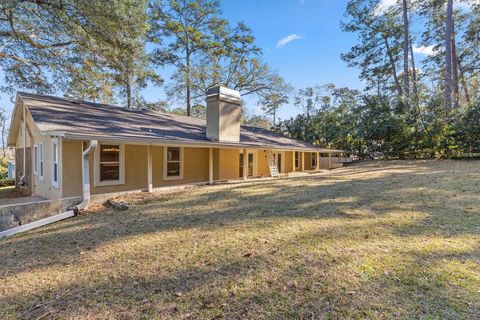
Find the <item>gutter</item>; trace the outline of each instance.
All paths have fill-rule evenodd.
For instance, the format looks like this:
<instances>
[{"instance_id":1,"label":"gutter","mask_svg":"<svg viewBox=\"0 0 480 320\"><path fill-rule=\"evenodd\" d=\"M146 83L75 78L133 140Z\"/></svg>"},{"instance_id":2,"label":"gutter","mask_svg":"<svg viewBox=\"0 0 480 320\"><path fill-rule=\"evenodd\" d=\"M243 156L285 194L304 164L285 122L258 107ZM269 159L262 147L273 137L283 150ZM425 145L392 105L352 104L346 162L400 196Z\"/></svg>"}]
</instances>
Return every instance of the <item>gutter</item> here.
<instances>
[{"instance_id":1,"label":"gutter","mask_svg":"<svg viewBox=\"0 0 480 320\"><path fill-rule=\"evenodd\" d=\"M77 213L85 209L89 205L90 201L90 194L89 161L89 157L92 152L97 148L98 142L97 140L90 140L89 146L82 153L82 201L78 205L73 208L74 212Z\"/></svg>"},{"instance_id":2,"label":"gutter","mask_svg":"<svg viewBox=\"0 0 480 320\"><path fill-rule=\"evenodd\" d=\"M295 147L291 147L287 146L283 147L262 146L236 143L227 143L207 141L191 141L171 140L152 138L139 138L124 136L116 136L90 135L54 131L66 139L73 140L89 140L93 139L103 141L122 143L129 142L135 144L146 144L168 146L178 146L207 147L214 147L233 148L235 149L242 148L263 150L294 151L313 152L330 153L347 152L343 150L319 148Z\"/></svg>"}]
</instances>

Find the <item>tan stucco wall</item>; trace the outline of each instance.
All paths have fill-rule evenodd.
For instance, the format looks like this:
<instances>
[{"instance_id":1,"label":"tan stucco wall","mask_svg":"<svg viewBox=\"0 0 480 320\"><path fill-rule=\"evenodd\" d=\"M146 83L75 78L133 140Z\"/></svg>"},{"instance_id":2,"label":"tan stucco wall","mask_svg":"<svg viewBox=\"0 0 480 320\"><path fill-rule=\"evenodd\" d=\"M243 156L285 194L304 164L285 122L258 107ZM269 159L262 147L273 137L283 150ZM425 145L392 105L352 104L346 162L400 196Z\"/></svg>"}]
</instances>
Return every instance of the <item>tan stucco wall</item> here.
<instances>
[{"instance_id":1,"label":"tan stucco wall","mask_svg":"<svg viewBox=\"0 0 480 320\"><path fill-rule=\"evenodd\" d=\"M164 166L164 146L149 146L152 157L152 183L154 188L184 184L208 182L209 176L209 148L193 148L185 147L183 153L183 179L171 180L164 180L163 174ZM106 186L95 186L94 167L94 154L89 158L90 170L91 194L97 194L138 190L145 190L147 186L148 164L148 146L126 144L125 149L125 184ZM61 176L64 176L62 197L80 196L82 184L81 179L81 163L82 143L78 141L64 141L61 145L63 163ZM214 180L228 180L239 179L239 155L244 149L225 149L213 148ZM256 176L269 176L270 172L265 150L254 150L256 161ZM292 172L294 163L294 152L285 150L283 157L285 172ZM305 153L305 170L310 170L310 153Z\"/></svg>"},{"instance_id":2,"label":"tan stucco wall","mask_svg":"<svg viewBox=\"0 0 480 320\"><path fill-rule=\"evenodd\" d=\"M164 180L163 173L163 158L164 146L151 146L150 150L152 157L152 183L154 188L208 181L208 148L184 148L183 179L173 180ZM95 156L91 155L89 160L90 170L91 194L97 194L147 189L148 177L148 146L142 145L127 145L124 146L125 150L125 183L120 185L100 186L95 186L94 174ZM64 141L64 153L63 157L65 160L63 175L69 179L64 182L63 197L80 196L82 187L81 176L81 160L82 146L80 141Z\"/></svg>"},{"instance_id":3,"label":"tan stucco wall","mask_svg":"<svg viewBox=\"0 0 480 320\"><path fill-rule=\"evenodd\" d=\"M290 151L287 151L283 154L285 154L285 172L288 173L293 172L294 162L294 152Z\"/></svg>"},{"instance_id":4,"label":"tan stucco wall","mask_svg":"<svg viewBox=\"0 0 480 320\"><path fill-rule=\"evenodd\" d=\"M311 153L309 152L304 152L304 169L306 170L310 170L312 169L311 164Z\"/></svg>"},{"instance_id":5,"label":"tan stucco wall","mask_svg":"<svg viewBox=\"0 0 480 320\"><path fill-rule=\"evenodd\" d=\"M268 162L267 153L265 150L259 150L257 153L257 175L262 176L270 176L270 170Z\"/></svg>"},{"instance_id":6,"label":"tan stucco wall","mask_svg":"<svg viewBox=\"0 0 480 320\"><path fill-rule=\"evenodd\" d=\"M222 180L239 179L239 157L240 151L237 149L223 149L214 149L214 180Z\"/></svg>"},{"instance_id":7,"label":"tan stucco wall","mask_svg":"<svg viewBox=\"0 0 480 320\"><path fill-rule=\"evenodd\" d=\"M26 180L31 182L31 186L29 186L32 194L41 196L47 199L56 199L61 197L62 165L62 142L61 138L58 138L59 157L58 161L59 171L59 178L58 188L52 185L53 163L52 145L54 137L50 136L42 136L35 124L29 112L27 112L27 148L30 148L31 152L27 161L30 167L28 171L30 178ZM34 170L33 145L43 143L44 167L44 176L41 180L38 172L35 176ZM23 153L24 138L23 135L23 127L22 125L17 129L19 130L15 147ZM23 160L22 163L17 163L17 165L23 166Z\"/></svg>"}]
</instances>

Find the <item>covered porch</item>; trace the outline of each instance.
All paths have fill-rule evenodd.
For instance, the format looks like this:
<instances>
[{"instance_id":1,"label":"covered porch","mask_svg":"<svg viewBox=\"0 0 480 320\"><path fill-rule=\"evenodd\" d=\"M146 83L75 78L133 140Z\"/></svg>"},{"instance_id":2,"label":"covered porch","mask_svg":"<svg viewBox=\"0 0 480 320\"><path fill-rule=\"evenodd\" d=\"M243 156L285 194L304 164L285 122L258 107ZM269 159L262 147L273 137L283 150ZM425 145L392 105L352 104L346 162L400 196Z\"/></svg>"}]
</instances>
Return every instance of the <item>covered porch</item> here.
<instances>
[{"instance_id":1,"label":"covered porch","mask_svg":"<svg viewBox=\"0 0 480 320\"><path fill-rule=\"evenodd\" d=\"M215 182L252 179L252 178L288 176L300 172L313 172L333 168L335 163L331 155L334 150L330 152L323 149L317 152L306 151L214 146L210 147L187 145L129 144L110 141L99 141L97 147L88 158L89 170L90 191L92 195L129 191L147 191L152 192L160 188L182 185L195 184L211 184ZM78 196L82 195L82 171L77 169L82 167L82 150L86 149L89 141L62 140L61 152L61 182L62 198ZM326 157L322 156L322 152L330 155Z\"/></svg>"}]
</instances>

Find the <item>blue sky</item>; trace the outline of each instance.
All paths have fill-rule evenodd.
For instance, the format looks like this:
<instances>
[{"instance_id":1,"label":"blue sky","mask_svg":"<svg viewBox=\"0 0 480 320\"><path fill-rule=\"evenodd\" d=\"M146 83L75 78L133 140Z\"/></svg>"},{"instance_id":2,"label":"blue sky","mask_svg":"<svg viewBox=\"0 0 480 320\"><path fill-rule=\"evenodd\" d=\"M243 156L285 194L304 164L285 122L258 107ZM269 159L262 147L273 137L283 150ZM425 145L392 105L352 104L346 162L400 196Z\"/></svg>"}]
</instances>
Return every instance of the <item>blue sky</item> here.
<instances>
[{"instance_id":1,"label":"blue sky","mask_svg":"<svg viewBox=\"0 0 480 320\"><path fill-rule=\"evenodd\" d=\"M358 71L348 67L340 58L340 54L347 51L356 41L356 35L344 33L340 30L340 26L347 0L222 0L222 15L234 23L242 21L251 27L256 38L258 46L262 48L264 60L290 83L296 88L317 84L333 83L339 86L348 86L353 88L362 89L362 84L358 78ZM163 88L151 87L144 92L147 99L154 101L164 96ZM301 112L298 108L290 105L282 108L279 117L284 119ZM12 105L9 96L2 94L0 102L1 106L11 109ZM256 110L255 102L249 99L246 107L250 110ZM281 46L277 45L280 40L289 37L293 40ZM165 69L161 76L168 80L169 72ZM3 81L3 75L0 70L0 81Z\"/></svg>"},{"instance_id":2,"label":"blue sky","mask_svg":"<svg viewBox=\"0 0 480 320\"><path fill-rule=\"evenodd\" d=\"M348 86L353 88L362 89L362 84L358 79L358 71L348 67L340 58L340 54L349 50L356 40L356 35L343 33L340 29L340 24L346 5L347 0L241 0L222 0L222 6L223 16L233 23L243 22L252 28L257 44L263 51L263 59L275 70L296 88L317 84L334 83L339 86ZM282 107L279 116L284 119L297 114L301 110L292 105ZM276 43L294 34L300 38L279 47ZM245 105L249 110L255 112L257 108L254 100L248 98ZM155 96L157 88L150 88L145 92L148 97Z\"/></svg>"}]
</instances>

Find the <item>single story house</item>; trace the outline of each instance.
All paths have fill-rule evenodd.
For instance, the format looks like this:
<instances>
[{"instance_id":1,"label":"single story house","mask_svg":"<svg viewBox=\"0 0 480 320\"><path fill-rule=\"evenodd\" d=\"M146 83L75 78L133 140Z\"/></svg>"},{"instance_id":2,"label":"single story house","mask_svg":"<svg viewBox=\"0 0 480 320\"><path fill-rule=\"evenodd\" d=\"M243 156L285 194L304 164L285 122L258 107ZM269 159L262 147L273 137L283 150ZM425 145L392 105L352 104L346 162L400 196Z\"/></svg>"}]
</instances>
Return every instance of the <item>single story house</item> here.
<instances>
[{"instance_id":1,"label":"single story house","mask_svg":"<svg viewBox=\"0 0 480 320\"><path fill-rule=\"evenodd\" d=\"M207 107L206 120L145 110L134 110L108 105L57 97L25 93L17 93L7 144L16 148L16 171L17 187L28 193L48 199L59 199L73 197L84 197L79 209L88 204L91 195L141 190L151 192L158 188L177 185L212 183L219 181L283 175L332 167L332 154L342 150L322 149L310 144L283 136L268 130L240 124L242 107L239 92L222 87L214 87L209 90L206 97Z\"/></svg>"}]
</instances>

